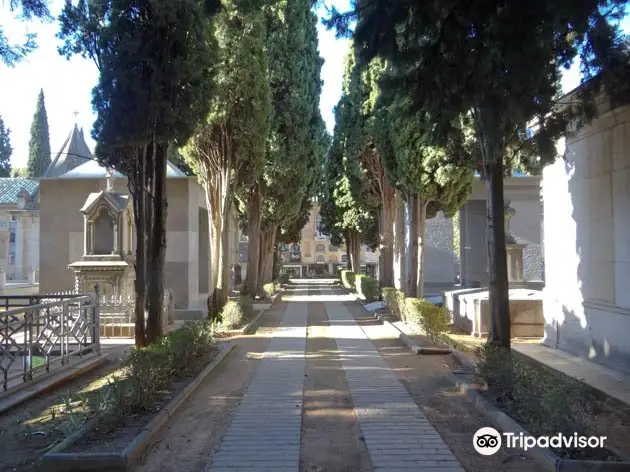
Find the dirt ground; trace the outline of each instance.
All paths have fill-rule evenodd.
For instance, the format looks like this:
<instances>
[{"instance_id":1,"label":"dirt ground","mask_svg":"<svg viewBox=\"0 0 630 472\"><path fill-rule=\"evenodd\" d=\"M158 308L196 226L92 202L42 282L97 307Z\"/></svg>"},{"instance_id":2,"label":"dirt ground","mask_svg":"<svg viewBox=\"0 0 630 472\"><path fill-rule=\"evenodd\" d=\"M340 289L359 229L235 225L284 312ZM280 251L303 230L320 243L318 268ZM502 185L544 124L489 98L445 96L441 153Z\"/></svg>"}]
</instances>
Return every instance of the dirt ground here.
<instances>
[{"instance_id":1,"label":"dirt ground","mask_svg":"<svg viewBox=\"0 0 630 472\"><path fill-rule=\"evenodd\" d=\"M212 375L208 377L196 391L180 408L178 412L161 431L158 437L146 452L141 462L134 470L138 472L192 472L203 471L209 461L212 454L218 449L221 439L229 427L232 415L239 403L270 341L270 335L279 322L287 304L278 300L267 313L263 315L256 335L235 337L230 340L237 345Z\"/></svg>"},{"instance_id":2,"label":"dirt ground","mask_svg":"<svg viewBox=\"0 0 630 472\"><path fill-rule=\"evenodd\" d=\"M407 390L463 466L469 472L487 471L500 472L537 472L541 470L540 465L531 459L521 455L510 455L505 448L493 456L482 456L473 449L472 437L479 428L489 426L484 417L445 379L445 375L452 371L461 369L451 355L416 355L395 339L383 337L383 331L379 322L370 315L366 314L358 304L349 302L347 306L358 322L366 332L381 355L397 375Z\"/></svg>"},{"instance_id":3,"label":"dirt ground","mask_svg":"<svg viewBox=\"0 0 630 472\"><path fill-rule=\"evenodd\" d=\"M323 303L309 303L306 354L306 376L304 386L304 407L302 420L300 472L371 472L372 468L365 442L361 440L361 435L350 391L337 350L336 341L328 336L329 322Z\"/></svg>"},{"instance_id":4,"label":"dirt ground","mask_svg":"<svg viewBox=\"0 0 630 472\"><path fill-rule=\"evenodd\" d=\"M111 361L88 374L72 381L57 390L35 398L1 415L0 422L0 472L33 472L37 470L37 462L41 456L57 443L66 437L68 433L67 426L70 416L66 413L64 399L71 398L69 392L83 392L96 389L105 384L109 375L113 373L120 368L120 359L125 348L121 348Z\"/></svg>"}]
</instances>

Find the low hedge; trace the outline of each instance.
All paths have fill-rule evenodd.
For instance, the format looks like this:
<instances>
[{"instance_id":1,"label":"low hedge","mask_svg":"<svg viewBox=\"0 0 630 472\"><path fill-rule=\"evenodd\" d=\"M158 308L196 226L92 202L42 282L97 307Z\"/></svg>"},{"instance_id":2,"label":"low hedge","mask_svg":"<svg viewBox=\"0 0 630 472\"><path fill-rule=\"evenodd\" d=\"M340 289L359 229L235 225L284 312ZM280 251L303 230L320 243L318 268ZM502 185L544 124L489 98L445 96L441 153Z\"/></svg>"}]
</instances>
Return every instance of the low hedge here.
<instances>
[{"instance_id":1,"label":"low hedge","mask_svg":"<svg viewBox=\"0 0 630 472\"><path fill-rule=\"evenodd\" d=\"M379 284L377 280L371 277L362 274L358 274L355 278L355 284L357 293L368 301L371 302L379 299Z\"/></svg>"},{"instance_id":2,"label":"low hedge","mask_svg":"<svg viewBox=\"0 0 630 472\"><path fill-rule=\"evenodd\" d=\"M233 329L238 328L245 322L251 318L253 314L253 299L248 296L241 296L237 299L228 300L221 313L221 322L222 326L228 329Z\"/></svg>"},{"instance_id":3,"label":"low hedge","mask_svg":"<svg viewBox=\"0 0 630 472\"><path fill-rule=\"evenodd\" d=\"M404 321L405 320L404 313L404 302L405 298L403 292L393 287L384 287L382 290L383 299L390 315Z\"/></svg>"},{"instance_id":4,"label":"low hedge","mask_svg":"<svg viewBox=\"0 0 630 472\"><path fill-rule=\"evenodd\" d=\"M446 307L439 307L432 303L426 300L414 298L406 298L404 304L404 316L406 320L420 326L433 343L437 343L440 335L448 330L450 317Z\"/></svg>"},{"instance_id":5,"label":"low hedge","mask_svg":"<svg viewBox=\"0 0 630 472\"><path fill-rule=\"evenodd\" d=\"M351 290L355 290L355 282L356 274L353 272L349 270L342 270L340 276L342 285L347 289Z\"/></svg>"}]
</instances>

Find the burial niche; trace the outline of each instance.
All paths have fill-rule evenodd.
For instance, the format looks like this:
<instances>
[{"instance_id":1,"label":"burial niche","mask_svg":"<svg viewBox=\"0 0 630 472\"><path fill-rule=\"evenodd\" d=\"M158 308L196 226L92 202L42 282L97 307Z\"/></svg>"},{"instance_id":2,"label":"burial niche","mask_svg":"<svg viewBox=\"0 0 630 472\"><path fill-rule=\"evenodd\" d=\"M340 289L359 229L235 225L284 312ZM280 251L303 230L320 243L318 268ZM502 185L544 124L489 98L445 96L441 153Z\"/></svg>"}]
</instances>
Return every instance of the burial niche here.
<instances>
[{"instance_id":1,"label":"burial niche","mask_svg":"<svg viewBox=\"0 0 630 472\"><path fill-rule=\"evenodd\" d=\"M114 251L114 222L110 213L106 208L101 207L98 212L94 222L94 255L111 255Z\"/></svg>"}]
</instances>

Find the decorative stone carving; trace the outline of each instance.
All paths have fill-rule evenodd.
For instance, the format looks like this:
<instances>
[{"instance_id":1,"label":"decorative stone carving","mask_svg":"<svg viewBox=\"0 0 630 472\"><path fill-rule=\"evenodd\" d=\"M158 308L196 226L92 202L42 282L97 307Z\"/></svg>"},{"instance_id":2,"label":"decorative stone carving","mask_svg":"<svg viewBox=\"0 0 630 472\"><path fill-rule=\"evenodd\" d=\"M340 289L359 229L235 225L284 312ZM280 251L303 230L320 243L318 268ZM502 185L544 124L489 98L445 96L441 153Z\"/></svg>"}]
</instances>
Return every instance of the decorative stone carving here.
<instances>
[{"instance_id":1,"label":"decorative stone carving","mask_svg":"<svg viewBox=\"0 0 630 472\"><path fill-rule=\"evenodd\" d=\"M80 211L84 214L84 253L81 260L74 262L68 266L75 274L75 288L81 292L94 291L94 287L98 285L101 293L105 296L119 296L129 294L130 279L133 280L133 262L129 256L131 249L129 245L132 229L131 206L127 195L113 192L114 173L108 170L106 189L100 192L90 194Z\"/></svg>"},{"instance_id":2,"label":"decorative stone carving","mask_svg":"<svg viewBox=\"0 0 630 472\"><path fill-rule=\"evenodd\" d=\"M516 213L515 208L511 207L511 203L508 199L504 207L505 221L505 228L506 244L515 244L516 240L511 233L511 223L512 219Z\"/></svg>"}]
</instances>

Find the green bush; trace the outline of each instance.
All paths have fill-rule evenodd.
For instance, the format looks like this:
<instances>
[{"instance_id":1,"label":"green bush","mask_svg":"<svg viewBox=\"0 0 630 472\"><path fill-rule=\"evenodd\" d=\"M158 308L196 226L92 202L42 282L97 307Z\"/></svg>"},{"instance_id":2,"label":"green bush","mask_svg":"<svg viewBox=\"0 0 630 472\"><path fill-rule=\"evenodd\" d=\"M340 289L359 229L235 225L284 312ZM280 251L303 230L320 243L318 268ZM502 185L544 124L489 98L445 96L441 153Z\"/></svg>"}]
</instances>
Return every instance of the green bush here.
<instances>
[{"instance_id":1,"label":"green bush","mask_svg":"<svg viewBox=\"0 0 630 472\"><path fill-rule=\"evenodd\" d=\"M428 301L415 298L405 298L405 311L404 315L407 321L419 325L432 342L436 343L439 337L442 333L446 332L449 326L450 319L448 311L445 307L439 307Z\"/></svg>"},{"instance_id":2,"label":"green bush","mask_svg":"<svg viewBox=\"0 0 630 472\"><path fill-rule=\"evenodd\" d=\"M577 433L586 436L593 435L588 422L593 410L593 399L589 394L585 385L578 381L558 373L553 373L523 360L503 348L486 345L477 349L477 364L476 373L487 386L491 397L503 411L520 423L531 433L536 436L541 436L561 433L568 436ZM585 451L576 449L558 450L560 456L582 459Z\"/></svg>"},{"instance_id":3,"label":"green bush","mask_svg":"<svg viewBox=\"0 0 630 472\"><path fill-rule=\"evenodd\" d=\"M405 311L404 307L405 301L404 293L401 291L393 287L384 287L382 290L383 299L390 315L395 317L401 320L406 320L404 315Z\"/></svg>"},{"instance_id":4,"label":"green bush","mask_svg":"<svg viewBox=\"0 0 630 472\"><path fill-rule=\"evenodd\" d=\"M188 373L195 365L197 360L215 346L213 325L210 321L204 321L200 322L192 321L188 321L180 328L170 333L164 337L163 342L167 347L170 352L171 358L171 363L175 374L180 376Z\"/></svg>"},{"instance_id":5,"label":"green bush","mask_svg":"<svg viewBox=\"0 0 630 472\"><path fill-rule=\"evenodd\" d=\"M344 287L349 290L355 290L355 273L349 270L342 270L340 276L341 274L341 282Z\"/></svg>"},{"instance_id":6,"label":"green bush","mask_svg":"<svg viewBox=\"0 0 630 472\"><path fill-rule=\"evenodd\" d=\"M244 316L243 310L239 301L235 300L228 300L221 313L221 323L223 327L229 329L233 329L239 327L242 323Z\"/></svg>"},{"instance_id":7,"label":"green bush","mask_svg":"<svg viewBox=\"0 0 630 472\"><path fill-rule=\"evenodd\" d=\"M289 282L289 274L287 273L283 273L278 275L278 282L282 285L287 285Z\"/></svg>"},{"instance_id":8,"label":"green bush","mask_svg":"<svg viewBox=\"0 0 630 472\"><path fill-rule=\"evenodd\" d=\"M276 290L276 284L275 284L272 282L263 285L263 289L267 297L271 297L275 294Z\"/></svg>"},{"instance_id":9,"label":"green bush","mask_svg":"<svg viewBox=\"0 0 630 472\"><path fill-rule=\"evenodd\" d=\"M379 284L377 280L371 277L363 275L356 275L355 282L357 293L362 296L368 301L371 302L377 300L379 296Z\"/></svg>"}]
</instances>

